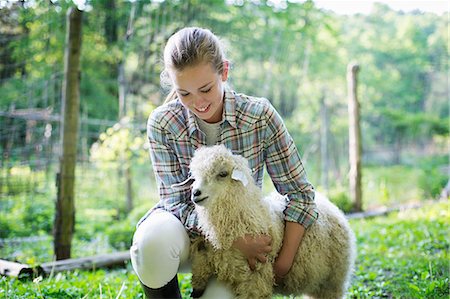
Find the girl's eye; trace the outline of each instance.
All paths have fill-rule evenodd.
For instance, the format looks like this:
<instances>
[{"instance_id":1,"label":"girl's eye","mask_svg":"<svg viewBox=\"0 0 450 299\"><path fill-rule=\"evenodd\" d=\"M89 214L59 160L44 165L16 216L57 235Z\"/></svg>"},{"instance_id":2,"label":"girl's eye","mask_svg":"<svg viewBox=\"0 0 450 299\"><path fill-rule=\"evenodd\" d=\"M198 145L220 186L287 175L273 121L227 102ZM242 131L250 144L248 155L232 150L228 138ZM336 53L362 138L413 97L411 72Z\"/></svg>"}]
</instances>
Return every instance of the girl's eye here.
<instances>
[{"instance_id":1,"label":"girl's eye","mask_svg":"<svg viewBox=\"0 0 450 299\"><path fill-rule=\"evenodd\" d=\"M202 90L202 93L207 93L211 91L212 87L206 90Z\"/></svg>"},{"instance_id":2,"label":"girl's eye","mask_svg":"<svg viewBox=\"0 0 450 299\"><path fill-rule=\"evenodd\" d=\"M221 171L218 175L219 177L224 178L228 176L228 172L226 171Z\"/></svg>"},{"instance_id":3,"label":"girl's eye","mask_svg":"<svg viewBox=\"0 0 450 299\"><path fill-rule=\"evenodd\" d=\"M189 95L189 93L184 93L186 94L180 93L179 95L183 97L185 97Z\"/></svg>"}]
</instances>

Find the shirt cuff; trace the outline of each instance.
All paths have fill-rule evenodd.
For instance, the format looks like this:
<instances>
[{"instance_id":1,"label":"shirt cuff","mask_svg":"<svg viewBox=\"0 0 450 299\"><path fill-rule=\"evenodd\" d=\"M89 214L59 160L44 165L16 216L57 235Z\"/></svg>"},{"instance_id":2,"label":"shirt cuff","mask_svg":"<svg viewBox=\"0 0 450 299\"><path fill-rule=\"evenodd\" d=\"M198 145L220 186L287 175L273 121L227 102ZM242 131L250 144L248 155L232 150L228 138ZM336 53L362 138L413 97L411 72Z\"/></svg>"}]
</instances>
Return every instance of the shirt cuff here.
<instances>
[{"instance_id":1,"label":"shirt cuff","mask_svg":"<svg viewBox=\"0 0 450 299\"><path fill-rule=\"evenodd\" d=\"M298 203L293 204L291 201L288 205L284 212L286 221L296 222L302 225L307 229L309 227L318 219L319 215L315 204L310 204L307 206L302 205Z\"/></svg>"},{"instance_id":2,"label":"shirt cuff","mask_svg":"<svg viewBox=\"0 0 450 299\"><path fill-rule=\"evenodd\" d=\"M198 228L198 219L195 210L193 210L189 215L186 220L185 227L189 236L191 239L197 237L201 236L201 232Z\"/></svg>"}]
</instances>

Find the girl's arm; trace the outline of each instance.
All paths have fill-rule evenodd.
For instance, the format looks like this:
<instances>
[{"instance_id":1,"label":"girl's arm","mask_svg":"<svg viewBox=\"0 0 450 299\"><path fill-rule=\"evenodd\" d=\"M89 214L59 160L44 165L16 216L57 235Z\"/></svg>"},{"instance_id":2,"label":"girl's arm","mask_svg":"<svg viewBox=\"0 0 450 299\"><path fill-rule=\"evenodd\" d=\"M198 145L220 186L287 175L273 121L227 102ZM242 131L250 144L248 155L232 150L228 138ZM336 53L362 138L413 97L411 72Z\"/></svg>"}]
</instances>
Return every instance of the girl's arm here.
<instances>
[{"instance_id":1,"label":"girl's arm","mask_svg":"<svg viewBox=\"0 0 450 299\"><path fill-rule=\"evenodd\" d=\"M288 132L283 122L281 117L273 107L269 103L269 108L266 114L267 118L267 145L266 149L267 155L266 164L269 175L270 175L275 187L280 194L287 195L289 202L284 212L286 222L282 246L274 266L275 277L278 283L288 273L290 269L306 230L318 218L318 214L314 199L314 189L307 179L305 170L298 151L292 138Z\"/></svg>"},{"instance_id":2,"label":"girl's arm","mask_svg":"<svg viewBox=\"0 0 450 299\"><path fill-rule=\"evenodd\" d=\"M295 255L297 252L305 232L305 228L301 224L294 222L286 222L285 229L282 246L278 256L274 264L274 271L276 283L280 283L284 277L289 271L292 265Z\"/></svg>"},{"instance_id":3,"label":"girl's arm","mask_svg":"<svg viewBox=\"0 0 450 299\"><path fill-rule=\"evenodd\" d=\"M197 228L198 221L194 206L190 199L191 190L190 185L174 188L171 187L187 179L189 175L188 169L181 166L178 158L174 150L170 145L173 142L171 134L162 126L163 122L159 113L155 113L150 116L147 126L147 132L149 143L149 148L150 156L159 192L160 201L157 206L170 212L180 219L180 220L191 235L192 236L198 236L199 232Z\"/></svg>"},{"instance_id":4,"label":"girl's arm","mask_svg":"<svg viewBox=\"0 0 450 299\"><path fill-rule=\"evenodd\" d=\"M289 134L283 122L281 117L269 102L266 113L265 114L267 118L266 145L266 162L267 170L278 192L283 195L287 195L289 201L287 207L284 212L286 222L296 222L302 225L306 230L318 218L318 214L314 198L315 194L314 189L307 179L305 170L298 151L292 138Z\"/></svg>"}]
</instances>

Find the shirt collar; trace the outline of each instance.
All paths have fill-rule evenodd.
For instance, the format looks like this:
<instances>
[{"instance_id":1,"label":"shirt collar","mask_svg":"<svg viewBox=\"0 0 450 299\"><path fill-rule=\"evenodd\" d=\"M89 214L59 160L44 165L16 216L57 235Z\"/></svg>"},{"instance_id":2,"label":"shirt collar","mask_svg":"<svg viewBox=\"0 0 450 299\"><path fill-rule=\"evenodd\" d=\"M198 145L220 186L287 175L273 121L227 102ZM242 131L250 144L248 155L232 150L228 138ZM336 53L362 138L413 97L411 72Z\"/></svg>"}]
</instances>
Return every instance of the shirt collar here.
<instances>
[{"instance_id":1,"label":"shirt collar","mask_svg":"<svg viewBox=\"0 0 450 299\"><path fill-rule=\"evenodd\" d=\"M188 112L187 113L188 119L187 117L188 125L188 131L190 136L197 130L199 130L197 123L195 118L196 118L194 114L187 108L184 109Z\"/></svg>"},{"instance_id":2,"label":"shirt collar","mask_svg":"<svg viewBox=\"0 0 450 299\"><path fill-rule=\"evenodd\" d=\"M234 91L226 89L225 91L224 102L224 110L223 119L229 123L233 128L237 128L236 115L236 95Z\"/></svg>"},{"instance_id":3,"label":"shirt collar","mask_svg":"<svg viewBox=\"0 0 450 299\"><path fill-rule=\"evenodd\" d=\"M236 121L236 96L235 92L226 88L224 92L224 103L223 120L228 122L232 127L237 128ZM200 130L196 120L195 116L189 109L185 108L187 112L187 116L188 130L190 137L196 130Z\"/></svg>"}]
</instances>

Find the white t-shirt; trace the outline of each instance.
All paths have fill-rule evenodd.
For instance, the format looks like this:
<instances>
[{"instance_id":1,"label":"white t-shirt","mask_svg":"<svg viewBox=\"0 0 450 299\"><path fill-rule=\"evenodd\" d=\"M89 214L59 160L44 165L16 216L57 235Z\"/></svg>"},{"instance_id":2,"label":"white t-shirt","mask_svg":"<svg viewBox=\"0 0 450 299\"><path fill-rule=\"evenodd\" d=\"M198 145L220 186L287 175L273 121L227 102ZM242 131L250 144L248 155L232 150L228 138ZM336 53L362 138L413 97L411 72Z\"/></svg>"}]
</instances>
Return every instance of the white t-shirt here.
<instances>
[{"instance_id":1,"label":"white t-shirt","mask_svg":"<svg viewBox=\"0 0 450 299\"><path fill-rule=\"evenodd\" d=\"M208 123L200 118L196 117L197 122L201 131L206 135L206 145L210 146L215 145L219 142L220 132L220 126L223 120L219 122L215 123Z\"/></svg>"}]
</instances>

